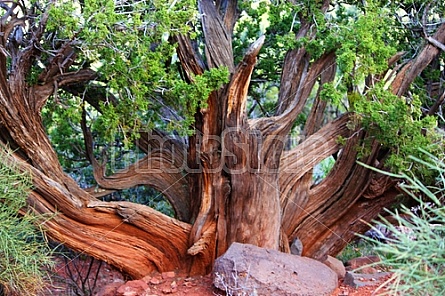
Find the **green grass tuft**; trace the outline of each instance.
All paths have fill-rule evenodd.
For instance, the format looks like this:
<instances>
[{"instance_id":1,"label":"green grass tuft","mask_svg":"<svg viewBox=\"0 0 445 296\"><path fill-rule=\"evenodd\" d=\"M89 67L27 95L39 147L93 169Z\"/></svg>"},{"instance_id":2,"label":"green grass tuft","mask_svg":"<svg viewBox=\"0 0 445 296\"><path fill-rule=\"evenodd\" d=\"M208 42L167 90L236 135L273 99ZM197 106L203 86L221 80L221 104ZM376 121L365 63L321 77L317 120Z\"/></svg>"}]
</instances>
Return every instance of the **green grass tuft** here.
<instances>
[{"instance_id":1,"label":"green grass tuft","mask_svg":"<svg viewBox=\"0 0 445 296\"><path fill-rule=\"evenodd\" d=\"M369 239L376 244L375 250L382 259L382 264L395 273L390 284L388 295L417 295L428 296L445 295L445 207L443 203L445 187L445 162L425 152L430 162L420 161L437 174L437 183L433 186L425 186L420 179L403 174L397 177L405 181L400 186L406 193L418 202L420 210L415 214L407 208L402 208L403 217L397 212L388 211L396 218L398 226L385 221L383 223L392 233L393 238L385 243ZM403 230L410 229L409 233Z\"/></svg>"},{"instance_id":2,"label":"green grass tuft","mask_svg":"<svg viewBox=\"0 0 445 296\"><path fill-rule=\"evenodd\" d=\"M0 151L0 287L5 295L35 295L43 289L45 275L43 266L49 266L51 261L50 251L45 242L42 238L42 234L36 226L40 218L30 213L23 216L19 215L19 211L25 208L27 195L32 186L30 174L21 172L15 167L6 161L8 152L4 151Z\"/></svg>"}]
</instances>

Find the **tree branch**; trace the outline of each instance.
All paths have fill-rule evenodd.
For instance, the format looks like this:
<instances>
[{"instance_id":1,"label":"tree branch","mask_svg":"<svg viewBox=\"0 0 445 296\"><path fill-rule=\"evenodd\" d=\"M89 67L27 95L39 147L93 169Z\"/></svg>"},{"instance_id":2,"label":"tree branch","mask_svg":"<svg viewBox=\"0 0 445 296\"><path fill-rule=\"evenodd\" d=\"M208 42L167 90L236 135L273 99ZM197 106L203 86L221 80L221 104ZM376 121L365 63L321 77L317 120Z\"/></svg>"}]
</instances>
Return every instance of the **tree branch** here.
<instances>
[{"instance_id":1,"label":"tree branch","mask_svg":"<svg viewBox=\"0 0 445 296\"><path fill-rule=\"evenodd\" d=\"M309 66L309 59L310 59L304 47L298 49L294 49L286 53L284 61L284 66L282 70L279 95L278 100L277 109L275 113L277 116L285 112L294 101L300 99L298 93L304 81L304 76ZM308 23L303 23L296 37L297 39L305 36L309 30L310 26Z\"/></svg>"},{"instance_id":2,"label":"tree branch","mask_svg":"<svg viewBox=\"0 0 445 296\"><path fill-rule=\"evenodd\" d=\"M114 265L135 278L140 278L154 271L160 272L179 269L185 270L187 263L188 236L190 231L190 225L164 215L146 206L127 202L102 202L92 199L86 192L79 188L71 178L62 172L58 172L57 179L49 178L46 173L37 169L29 162L22 159L14 152L2 154L2 160L11 163L22 171L30 173L33 184L33 189L29 194L27 202L31 210L45 218L40 224L45 230L45 235L75 250L87 253L99 259ZM7 149L4 145L1 149Z\"/></svg>"},{"instance_id":3,"label":"tree branch","mask_svg":"<svg viewBox=\"0 0 445 296\"><path fill-rule=\"evenodd\" d=\"M311 83L311 80L307 78L307 72L309 67L310 57L305 48L301 47L287 52L284 61L284 66L282 71L277 109L275 115L279 116L295 106L304 106L307 98L302 95L301 91L306 85ZM303 38L312 39L315 35L316 31L313 27L314 25L312 20L305 19L302 15L299 15L300 19L300 28L295 37L296 40ZM320 7L321 12L325 12L329 7L331 1L327 0L324 0Z\"/></svg>"},{"instance_id":4,"label":"tree branch","mask_svg":"<svg viewBox=\"0 0 445 296\"><path fill-rule=\"evenodd\" d=\"M187 180L183 174L185 167L183 151L171 151L167 149L157 149L148 152L149 154L136 162L110 176L105 176L105 162L101 165L95 157L93 151L93 141L91 133L86 124L85 110L82 115L82 119L81 124L84 135L85 146L87 157L92 165L94 178L100 187L107 190L120 190L142 185L150 186L159 191L165 196L172 206L178 219L187 222L190 218L190 207L187 189Z\"/></svg>"},{"instance_id":5,"label":"tree branch","mask_svg":"<svg viewBox=\"0 0 445 296\"><path fill-rule=\"evenodd\" d=\"M30 87L30 91L32 92L34 100L31 102L30 107L33 108L34 112L39 114L41 110L46 103L49 97L56 92L57 92L59 87L64 89L75 95L80 95L82 94L73 92L70 86L74 85L74 87L81 85L84 85L97 77L97 73L90 69L82 69L75 72L61 73L55 72L52 77L47 77L46 84L37 84Z\"/></svg>"},{"instance_id":6,"label":"tree branch","mask_svg":"<svg viewBox=\"0 0 445 296\"><path fill-rule=\"evenodd\" d=\"M73 63L76 57L75 49L71 46L71 42L67 42L58 50L56 55L52 57L48 64L45 68L40 74L38 78L38 83L42 84L46 83L51 80L58 74L64 74L69 68Z\"/></svg>"},{"instance_id":7,"label":"tree branch","mask_svg":"<svg viewBox=\"0 0 445 296\"><path fill-rule=\"evenodd\" d=\"M118 99L112 93L107 91L106 87L99 85L94 85L88 84L88 82L97 78L97 73L95 73L90 69L83 69L84 73L80 74L80 76L86 78L80 83L71 83L71 78L74 78L77 72L67 73L65 74L68 81L61 83L60 87L65 91L75 96L80 97L87 102L99 112L102 113L101 107L101 103L109 103L115 105L118 103ZM92 71L91 75L90 77L88 71Z\"/></svg>"},{"instance_id":8,"label":"tree branch","mask_svg":"<svg viewBox=\"0 0 445 296\"><path fill-rule=\"evenodd\" d=\"M203 74L205 67L203 62L201 58L197 56L197 54L191 42L190 38L182 35L177 35L176 39L178 43L177 54L181 64L183 70L184 70L186 77L185 81L192 82L193 80L193 76L199 75Z\"/></svg>"},{"instance_id":9,"label":"tree branch","mask_svg":"<svg viewBox=\"0 0 445 296\"><path fill-rule=\"evenodd\" d=\"M263 133L273 135L287 135L295 119L301 112L306 103L308 97L319 77L325 72L334 71L330 68L336 68L335 58L335 54L332 52L323 55L309 67L304 70L301 74L300 80L298 84L298 88L291 92L287 92L288 95L293 94L294 98L288 100L284 103L286 106L282 113L273 117L256 119L249 120L251 126L253 126L257 129L261 130ZM289 85L290 81L281 81L286 85L282 85L281 88L287 88L292 86Z\"/></svg>"},{"instance_id":10,"label":"tree branch","mask_svg":"<svg viewBox=\"0 0 445 296\"><path fill-rule=\"evenodd\" d=\"M220 2L222 2L222 6L224 18L224 23L227 30L229 32L232 34L234 27L239 15L239 13L237 10L237 1L235 0L224 0Z\"/></svg>"},{"instance_id":11,"label":"tree branch","mask_svg":"<svg viewBox=\"0 0 445 296\"><path fill-rule=\"evenodd\" d=\"M429 36L426 36L425 39L433 45L445 52L445 45L437 40Z\"/></svg>"},{"instance_id":12,"label":"tree branch","mask_svg":"<svg viewBox=\"0 0 445 296\"><path fill-rule=\"evenodd\" d=\"M338 119L326 125L317 132L310 136L295 148L288 152L284 152L281 158L281 163L279 181L282 199L294 198L288 195L293 186L297 183L300 178L315 167L319 162L338 151L342 147L338 142L338 137L346 137L351 133L347 126L348 121L350 120L347 113Z\"/></svg>"},{"instance_id":13,"label":"tree branch","mask_svg":"<svg viewBox=\"0 0 445 296\"><path fill-rule=\"evenodd\" d=\"M336 72L336 66L332 66L327 68L326 70L321 73L320 78L319 86L317 92L312 108L304 127L303 136L307 137L311 135L315 132L321 127L324 116L324 111L327 105L327 101L320 98L320 94L323 89L324 84L334 80Z\"/></svg>"},{"instance_id":14,"label":"tree branch","mask_svg":"<svg viewBox=\"0 0 445 296\"><path fill-rule=\"evenodd\" d=\"M286 109L279 117L280 124L287 129L288 131L294 120L301 112L316 82L323 72L328 72L333 71L333 67L335 70L336 65L334 52L330 52L323 55L319 59L312 63L306 73L304 73L301 81L294 98L293 98L292 102L288 105Z\"/></svg>"},{"instance_id":15,"label":"tree branch","mask_svg":"<svg viewBox=\"0 0 445 296\"><path fill-rule=\"evenodd\" d=\"M227 67L232 74L235 68L233 58L231 34L227 29L221 16L217 10L213 1L207 0L200 0L198 3L198 7L201 14L201 19L206 45L205 50L207 61L209 68Z\"/></svg>"},{"instance_id":16,"label":"tree branch","mask_svg":"<svg viewBox=\"0 0 445 296\"><path fill-rule=\"evenodd\" d=\"M251 77L257 58L256 58L264 42L265 38L263 35L249 47L243 59L238 65L234 73L228 86L228 99L226 125L230 127L237 127L242 125L242 121L246 120L245 115L245 110L247 99L247 94Z\"/></svg>"},{"instance_id":17,"label":"tree branch","mask_svg":"<svg viewBox=\"0 0 445 296\"><path fill-rule=\"evenodd\" d=\"M445 89L442 94L435 102L433 106L429 109L427 114L430 115L434 115L438 111L440 106L444 103L445 99Z\"/></svg>"},{"instance_id":18,"label":"tree branch","mask_svg":"<svg viewBox=\"0 0 445 296\"><path fill-rule=\"evenodd\" d=\"M394 80L391 85L393 93L399 96L404 95L414 80L431 62L437 55L441 52L439 48L434 45L429 43L430 44L425 45L423 49L414 60L405 65L402 69L396 76ZM440 43L445 43L445 23L442 23L432 38Z\"/></svg>"},{"instance_id":19,"label":"tree branch","mask_svg":"<svg viewBox=\"0 0 445 296\"><path fill-rule=\"evenodd\" d=\"M298 218L292 222L299 226L287 231L293 231L290 238L297 237L302 241L305 246L304 254L309 255L315 258L319 258L325 254L319 244L326 238L338 234L332 232L339 219L348 215L351 210L361 198L368 187L372 179L372 171L356 163L356 157L357 153L355 144L362 138L363 134L351 138L341 155L332 171L324 181L310 190L306 205ZM364 162L373 165L379 150L380 145L376 142L374 142L369 156L363 159ZM314 229L318 235L311 235L310 233L299 231L299 229ZM341 224L345 229L336 231L342 233L349 231L349 224ZM315 243L319 246L314 247Z\"/></svg>"},{"instance_id":20,"label":"tree branch","mask_svg":"<svg viewBox=\"0 0 445 296\"><path fill-rule=\"evenodd\" d=\"M24 78L30 71L36 57L40 55L41 46L40 42L45 31L46 27L49 17L49 12L51 8L54 3L50 2L46 9L39 20L38 24L35 26L30 26L29 32L31 36L30 40L26 45L21 54L21 58L17 62L14 68L22 73Z\"/></svg>"}]
</instances>

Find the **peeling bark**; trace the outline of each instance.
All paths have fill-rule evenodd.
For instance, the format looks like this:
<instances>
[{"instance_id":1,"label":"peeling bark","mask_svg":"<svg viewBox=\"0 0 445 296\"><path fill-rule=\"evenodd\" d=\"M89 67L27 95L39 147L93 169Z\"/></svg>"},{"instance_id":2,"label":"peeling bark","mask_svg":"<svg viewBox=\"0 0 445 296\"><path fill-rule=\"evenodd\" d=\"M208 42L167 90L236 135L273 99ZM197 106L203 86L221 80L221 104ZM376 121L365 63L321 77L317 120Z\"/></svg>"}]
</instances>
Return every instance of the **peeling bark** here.
<instances>
[{"instance_id":1,"label":"peeling bark","mask_svg":"<svg viewBox=\"0 0 445 296\"><path fill-rule=\"evenodd\" d=\"M334 255L342 249L355 234L367 229L366 223L377 216L383 208L393 203L398 191L392 180L358 165L356 148L367 135L360 128L348 130L349 113L324 125L322 114L327 104L319 98L319 88L300 143L296 148L284 152L286 137L297 117L302 111L314 87L333 80L336 69L335 52L326 53L317 59L312 59L304 48L290 50L285 57L276 112L273 117L248 120L246 113L247 92L264 37L260 37L246 52L241 62L235 66L231 42L234 25L238 17L236 1L225 0L217 1L202 0L198 2L205 42L204 59L187 36L175 36L182 78L190 83L207 69L227 66L231 76L228 84L210 94L206 107L196 110L195 121L196 134L181 142L157 131L150 134L142 133L138 145L147 155L114 175L105 175L105 164L94 158L91 136L84 120L82 124L87 155L92 164L98 187L83 190L63 171L43 127L40 112L47 100L61 88L75 95L85 93L85 99L100 112L100 103L105 91L91 88L86 92L85 83L97 78L97 73L88 69L71 69L77 53L69 40L61 46L38 78L38 84L28 85L26 79L33 61L40 53L38 45L43 35L48 14L44 14L29 41L29 46L24 49L8 40L9 33L17 26L23 26L23 21L9 9L1 19L0 56L0 146L15 149L9 159L33 175L34 188L27 201L34 212L53 216L43 222L48 236L70 247L111 263L137 279L153 271L179 270L193 274L204 274L210 272L215 258L223 254L233 242L248 243L289 252L289 241L297 237L303 242L305 255L321 259L329 254ZM98 199L103 194L140 185L150 186L163 193L173 206L177 219L165 216L145 206L126 202L103 202ZM403 95L413 80L440 51L428 43L416 59L400 69L396 68L392 89L395 94ZM333 154L338 155L334 168L320 184L312 185L312 170L316 164ZM380 145L374 142L372 153L361 161L371 165L381 164ZM311 20L303 20L297 38L313 36L315 29ZM441 25L433 39L444 44L445 26ZM7 71L7 54L11 60L11 73ZM321 11L328 9L329 1L323 1ZM338 143L339 136L347 140L345 146ZM366 82L372 85L373 80L383 77L369 77ZM399 54L389 62L390 66L400 58Z\"/></svg>"},{"instance_id":2,"label":"peeling bark","mask_svg":"<svg viewBox=\"0 0 445 296\"><path fill-rule=\"evenodd\" d=\"M217 68L222 66L226 66L232 74L234 67L232 47L232 32L233 26L226 28L223 18L214 5L213 1L207 0L202 0L197 2L201 14L204 36L206 40L206 45L205 52L206 50L207 63L210 68ZM233 15L234 11L231 11L232 14L226 14L226 19Z\"/></svg>"},{"instance_id":3,"label":"peeling bark","mask_svg":"<svg viewBox=\"0 0 445 296\"><path fill-rule=\"evenodd\" d=\"M401 96L405 94L409 87L417 76L430 64L434 57L436 57L440 53L440 49L435 46L431 44L427 44L417 56L414 60L407 63L397 75L395 79L392 84L392 90L396 95ZM437 30L433 37L436 40L441 43L445 43L445 23L442 23Z\"/></svg>"},{"instance_id":4,"label":"peeling bark","mask_svg":"<svg viewBox=\"0 0 445 296\"><path fill-rule=\"evenodd\" d=\"M57 182L17 157L12 156L8 160L19 165L23 170L31 172L33 183L36 188L28 198L28 203L36 213L50 215L43 218L42 225L46 230L46 235L75 249L90 254L115 266L135 278L139 278L154 271L165 271L180 268L186 270L188 259L186 252L188 247L187 240L191 226L166 216L146 206L125 202L101 202L93 199L81 189L77 187L66 188L66 185ZM65 175L65 181L70 182L70 178ZM172 242L171 237L176 237Z\"/></svg>"}]
</instances>

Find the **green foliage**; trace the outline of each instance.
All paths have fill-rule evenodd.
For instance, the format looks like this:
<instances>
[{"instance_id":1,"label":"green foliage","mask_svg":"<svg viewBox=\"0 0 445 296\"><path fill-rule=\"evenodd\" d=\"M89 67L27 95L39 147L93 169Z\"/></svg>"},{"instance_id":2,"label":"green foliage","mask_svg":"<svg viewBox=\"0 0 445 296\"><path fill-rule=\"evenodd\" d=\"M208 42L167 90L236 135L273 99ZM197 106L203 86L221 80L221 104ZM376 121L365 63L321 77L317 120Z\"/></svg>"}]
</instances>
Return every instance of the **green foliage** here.
<instances>
[{"instance_id":1,"label":"green foliage","mask_svg":"<svg viewBox=\"0 0 445 296\"><path fill-rule=\"evenodd\" d=\"M338 58L337 62L340 70L347 82L351 82L355 85L360 84L367 75L380 73L386 70L388 66L386 61L395 53L396 49L385 41L385 36L389 21L384 9L379 9L371 7L363 14L358 15L356 20L354 20L354 26L346 24L345 28L341 28L341 39L340 37L341 47L337 52Z\"/></svg>"},{"instance_id":2,"label":"green foliage","mask_svg":"<svg viewBox=\"0 0 445 296\"><path fill-rule=\"evenodd\" d=\"M74 38L76 34L80 29L80 21L81 21L79 8L75 1L58 1L51 6L49 10L49 20L47 24L47 31L57 31L60 38L66 38L70 39Z\"/></svg>"},{"instance_id":3,"label":"green foliage","mask_svg":"<svg viewBox=\"0 0 445 296\"><path fill-rule=\"evenodd\" d=\"M346 5L339 3L334 4L335 8L323 16L319 13L315 13L317 30L314 38L308 40L303 40L303 44L311 55L315 58L326 52L335 51L338 57L337 61L340 72L344 80L348 83L354 82L357 83L361 82L368 73L378 73L387 68L387 58L391 56L395 51L394 43L388 39L388 27L392 25L393 19L386 7L375 5L374 1L367 1L367 5L362 7L360 3L353 3L356 5Z\"/></svg>"},{"instance_id":4,"label":"green foliage","mask_svg":"<svg viewBox=\"0 0 445 296\"><path fill-rule=\"evenodd\" d=\"M56 100L48 102L42 111L42 117L44 125L47 129L47 133L53 144L54 148L58 153L59 160L62 166L67 169L71 169L80 163L77 163L83 159L83 149L84 143L82 138L77 135L81 130L80 124L81 114L81 99L76 97L69 96L63 93L61 93Z\"/></svg>"},{"instance_id":5,"label":"green foliage","mask_svg":"<svg viewBox=\"0 0 445 296\"><path fill-rule=\"evenodd\" d=\"M396 172L404 172L411 170L423 176L426 180L433 177L433 173L409 159L409 155L420 157L419 148L421 147L432 153L439 155L443 154L443 150L440 137L437 133L437 118L432 116L424 116L421 111L425 100L425 94L422 90L425 81L412 91L411 97L407 98L394 96L382 82L375 85L365 85L365 78L384 73L388 67L387 61L400 47L399 41L395 38L400 32L394 28L396 20L390 12L400 11L390 6L383 6L376 1L367 1L367 6L338 6L332 16L326 24L326 30L319 33L325 37L314 39L317 50L324 46L324 51L332 49L337 53L338 75L335 81L324 85L321 94L321 98L336 106L346 105L349 111L355 112L354 121L350 123L351 128L356 128L359 123L367 131L370 136L360 148L360 157L369 154L369 145L373 139L377 140L387 149L391 152L385 163L390 169ZM308 49L313 45L308 44Z\"/></svg>"},{"instance_id":6,"label":"green foliage","mask_svg":"<svg viewBox=\"0 0 445 296\"><path fill-rule=\"evenodd\" d=\"M108 98L101 103L101 113L92 118L92 130L109 142L114 142L116 135L120 135L125 145L129 145L137 137L139 130L149 130L156 126L184 134L190 134L197 106L205 104L209 93L228 81L228 73L226 69L213 69L200 77L196 77L193 83L187 84L183 81L176 68L177 62L175 36L179 34L188 34L192 37L197 36L191 29L196 22L198 15L194 1L185 0L175 1L139 1L130 5L126 2L88 0L81 4L68 1L58 2L51 6L47 30L59 38L71 39L79 51L77 58L82 65L89 65L100 74L99 80L106 83ZM172 108L177 110L177 119L163 118L161 108Z\"/></svg>"},{"instance_id":7,"label":"green foliage","mask_svg":"<svg viewBox=\"0 0 445 296\"><path fill-rule=\"evenodd\" d=\"M45 273L42 269L51 265L50 251L41 236L41 232L35 227L41 217L34 216L31 212L24 216L19 216L19 210L26 206L26 196L31 187L31 182L30 175L25 172L20 172L11 164L4 161L4 154L10 152L0 151L1 156L0 159L0 284L4 286L7 293L12 293L9 295L36 295L44 286L44 281Z\"/></svg>"},{"instance_id":8,"label":"green foliage","mask_svg":"<svg viewBox=\"0 0 445 296\"><path fill-rule=\"evenodd\" d=\"M170 94L175 98L180 97L187 102L186 110L183 113L185 120L178 122L171 121L167 127L167 129L171 131L173 130L182 131L177 125L186 126L191 126L194 121L193 115L199 107L202 108L206 108L207 104L206 100L212 91L221 87L223 83L227 83L228 81L229 73L227 68L223 68L221 69L213 69L206 71L203 75L195 76L194 78L194 83L190 84L183 81L178 81ZM195 132L193 129L185 130L189 135ZM197 101L196 98L202 98ZM189 116L185 115L189 114Z\"/></svg>"},{"instance_id":9,"label":"green foliage","mask_svg":"<svg viewBox=\"0 0 445 296\"><path fill-rule=\"evenodd\" d=\"M407 155L418 155L418 146L438 155L442 153L441 144L435 132L436 118L422 115L421 110L433 102L424 89L426 84L440 79L443 56L437 62L438 68L427 69L415 83L408 98L398 98L382 85L366 85L366 79L384 74L388 66L387 61L396 51L405 50L409 59L422 45L422 37L415 32L422 28L422 12L427 14L427 33L433 33L444 10L444 4L436 3L426 11L425 1L333 1L326 13L321 12L321 1L257 1L238 1L240 17L236 23L232 40L235 63L240 62L248 46L261 35L266 36L249 88L248 115L252 118L274 115L279 94L283 61L288 51L305 48L310 64L325 53L335 52L337 59L337 74L334 81L321 86L316 83L307 104L295 120L294 129L302 129L317 92L317 88L321 88L321 98L328 101L330 109L354 111L356 115L350 127L362 126L370 136L360 148L361 156L369 154L369 143L376 138L391 154L384 162L395 172L415 171L428 179L434 175L411 160ZM53 51L59 49L62 40L69 39L77 50L77 57L72 70L88 67L98 71L99 77L89 87L102 86L106 91L98 111L79 98L72 98L61 93L45 106L43 117L52 141L64 167L79 170L85 165L82 148L83 141L80 135L79 115L83 105L87 110L89 123L97 146L95 152L98 156L104 151L117 154L116 159L131 149L139 131L147 131L157 127L182 136L193 134L194 116L199 107L205 108L209 93L228 81L228 69L211 69L187 83L178 68L175 36L182 34L192 37L194 44L203 53L204 45L195 1L185 0L174 1L144 0L135 2L87 0L83 1L58 1L40 6L51 5L46 37L48 42L42 42L41 62L46 65ZM36 63L34 72L27 79L35 84L43 65ZM311 24L305 36L296 38L303 24ZM116 143L123 144L125 149L116 148ZM136 152L131 160L139 158Z\"/></svg>"},{"instance_id":10,"label":"green foliage","mask_svg":"<svg viewBox=\"0 0 445 296\"><path fill-rule=\"evenodd\" d=\"M316 184L322 181L329 173L334 166L335 164L335 159L331 156L322 161L314 167L313 178L315 184Z\"/></svg>"},{"instance_id":11,"label":"green foliage","mask_svg":"<svg viewBox=\"0 0 445 296\"><path fill-rule=\"evenodd\" d=\"M350 243L343 249L341 253L337 255L337 259L338 259L344 263L351 259L359 257L374 255L377 253L374 251L375 243L363 239L359 239L355 241Z\"/></svg>"},{"instance_id":12,"label":"green foliage","mask_svg":"<svg viewBox=\"0 0 445 296\"><path fill-rule=\"evenodd\" d=\"M443 160L424 152L427 162L413 157L414 161L421 163L437 173L438 177L434 186L427 186L418 177L405 174L396 176L406 181L400 187L410 196L419 203L420 213L416 214L405 207L401 210L405 214L402 218L398 212L390 212L396 218L398 225L386 222L382 223L393 233L394 239L390 239L388 243L374 241L377 245L375 249L377 253L381 254L383 264L388 267L395 273L390 288L391 295L442 295L445 290L445 209L444 201L445 177L445 164ZM411 230L408 234L397 226L401 226Z\"/></svg>"},{"instance_id":13,"label":"green foliage","mask_svg":"<svg viewBox=\"0 0 445 296\"><path fill-rule=\"evenodd\" d=\"M359 117L361 125L377 140L385 147L391 151L391 154L385 163L389 167L396 172L404 172L411 171L422 176L426 180L433 177L433 171L424 168L422 164L414 162L409 156L421 157L425 154L420 153L418 148L422 148L433 154L439 155L443 154L442 145L439 136L435 130L437 123L435 118L431 116L422 116L420 108L420 101L414 96L410 102L405 98L394 95L389 91L384 89L382 85L377 85L364 96L360 99L355 100L354 109ZM366 154L366 144L363 148L363 153Z\"/></svg>"},{"instance_id":14,"label":"green foliage","mask_svg":"<svg viewBox=\"0 0 445 296\"><path fill-rule=\"evenodd\" d=\"M321 93L321 98L336 106L346 105L350 112L354 110L355 101L360 101L360 89L363 89L366 77L383 73L388 67L387 61L396 51L396 43L389 38L389 29L393 24L394 20L386 7L376 5L374 1L368 1L366 6L343 5L337 4L332 12L326 16L326 22L317 32L317 38L307 41L306 48L315 58L325 52L334 51L337 56L337 76L334 82L324 84Z\"/></svg>"},{"instance_id":15,"label":"green foliage","mask_svg":"<svg viewBox=\"0 0 445 296\"><path fill-rule=\"evenodd\" d=\"M332 82L330 83L325 83L320 93L320 97L324 100L328 101L329 102L335 106L341 106L344 100L346 90L344 86L344 85Z\"/></svg>"},{"instance_id":16,"label":"green foliage","mask_svg":"<svg viewBox=\"0 0 445 296\"><path fill-rule=\"evenodd\" d=\"M273 115L277 97L269 98L262 92L258 92L258 90L266 90L275 87L279 84L282 62L285 56L287 50L294 48L302 42L295 39L295 35L298 31L300 27L298 19L298 15L303 6L285 1L263 1L239 1L239 8L241 12L241 16L235 27L233 42L233 47L235 62L240 62L246 49L258 38L262 35L265 35L265 42L260 52L258 61L252 76L252 86L249 95L262 105L266 112L262 111L262 116Z\"/></svg>"}]
</instances>

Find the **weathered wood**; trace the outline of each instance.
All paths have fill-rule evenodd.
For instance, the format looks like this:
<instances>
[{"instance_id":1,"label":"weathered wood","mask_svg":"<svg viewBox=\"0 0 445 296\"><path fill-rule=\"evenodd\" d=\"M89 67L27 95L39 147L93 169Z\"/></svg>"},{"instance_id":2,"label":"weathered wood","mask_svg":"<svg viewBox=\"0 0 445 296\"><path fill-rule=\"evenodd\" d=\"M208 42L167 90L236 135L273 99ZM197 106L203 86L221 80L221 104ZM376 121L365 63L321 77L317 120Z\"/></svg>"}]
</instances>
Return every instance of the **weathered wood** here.
<instances>
[{"instance_id":1,"label":"weathered wood","mask_svg":"<svg viewBox=\"0 0 445 296\"><path fill-rule=\"evenodd\" d=\"M100 112L100 101L105 98L103 89L86 88L86 82L97 78L97 73L89 69L71 69L76 55L75 47L69 40L59 48L38 77L39 84L29 85L26 78L38 54L48 15L44 14L33 28L27 46L22 48L8 39L11 30L22 23L13 12L14 2L1 20L0 56L0 146L16 149L10 159L32 174L34 187L27 202L35 212L52 216L43 222L48 236L75 249L111 263L136 278L154 271L178 270L195 274L209 273L215 258L223 254L233 241L289 251L289 242L297 237L304 243L304 255L319 258L338 252L358 232L368 227L361 220L368 221L393 202L398 192L391 181L358 165L356 148L367 135L359 127L352 131L347 128L348 114L323 126L322 113L326 105L319 97L319 88L300 144L294 149L283 153L287 134L306 104L315 85L332 81L336 70L335 52L326 53L316 60L302 48L291 50L285 56L276 112L273 117L247 120L246 101L251 77L264 37L260 37L246 52L241 63L235 67L232 46L232 32L238 16L236 1L224 0L219 1L199 0L198 4L204 36L204 59L188 36L175 36L172 41L178 42L177 53L183 79L189 83L209 68L228 67L230 75L228 84L210 94L205 108L196 110L194 127L197 133L180 143L171 139L164 141L163 134L150 135L142 133L138 144L147 155L125 169L105 176L105 166L93 157L91 136L84 120L83 125L87 154L93 166L99 192L94 189L83 190L63 171L44 129L40 116L41 108L59 87L75 95L80 95ZM175 210L178 220L163 215L145 206L124 202L105 202L95 199L106 193L140 185L152 186L164 194ZM396 75L392 85L394 93L403 95L413 80L438 54L438 48L427 44L417 58L401 69L394 68ZM338 155L334 168L322 182L316 185L312 184L312 168L321 161L332 154ZM312 38L317 31L312 20L301 19L300 29L295 38ZM378 143L373 143L372 153L362 161L372 166L382 162ZM441 25L433 39L443 43L445 26ZM325 0L320 7L323 12L329 7L329 1ZM337 142L339 135L347 140L344 147ZM367 77L368 84L383 77ZM117 99L111 96L110 102L117 105ZM398 59L398 55L389 62L389 66ZM12 69L8 73L8 60Z\"/></svg>"},{"instance_id":2,"label":"weathered wood","mask_svg":"<svg viewBox=\"0 0 445 296\"><path fill-rule=\"evenodd\" d=\"M294 149L283 154L281 161L279 181L280 189L280 196L283 214L283 220L282 224L283 232L292 240L295 236L293 234L302 220L308 213L307 203L309 198L315 198L309 194L312 186L312 168L322 160L335 153L341 148L337 141L339 136L346 137L352 132L347 128L348 116L345 115L339 119L330 123L304 141ZM327 187L326 190L330 194L335 187ZM319 202L324 202L321 197Z\"/></svg>"},{"instance_id":3,"label":"weathered wood","mask_svg":"<svg viewBox=\"0 0 445 296\"><path fill-rule=\"evenodd\" d=\"M339 137L347 138L351 133L347 126L349 119L348 113L338 119L324 126L321 130L309 137L295 148L290 151L285 152L281 158L280 177L280 190L284 199L287 195L287 191L289 187L292 187L292 183L297 181L306 173L321 161L337 152L342 147L338 142Z\"/></svg>"},{"instance_id":4,"label":"weathered wood","mask_svg":"<svg viewBox=\"0 0 445 296\"><path fill-rule=\"evenodd\" d=\"M335 255L339 253L353 240L357 238L357 233L363 233L370 228L369 222L377 218L378 214L382 214L382 209L390 207L395 201L400 192L396 189L392 187L382 195L371 201L361 198L356 201L347 211L337 215L322 215L320 220L317 221L317 225L323 225L323 229L319 228L319 231L315 231L317 239L316 241L309 239L307 240L303 237L305 249L304 255L323 260L327 254Z\"/></svg>"},{"instance_id":5,"label":"weathered wood","mask_svg":"<svg viewBox=\"0 0 445 296\"><path fill-rule=\"evenodd\" d=\"M75 249L89 254L116 266L133 277L138 278L154 271L164 271L178 269L187 270L188 257L186 253L188 248L188 236L191 226L187 224L166 216L146 206L125 202L102 202L94 200L86 201L89 197L79 188L71 188L68 193L66 186L47 177L40 171L34 168L29 164L11 154L8 160L14 163L23 169L31 172L33 183L36 188L28 198L28 203L36 213L45 215L41 224L46 230L46 235ZM66 181L70 183L68 175Z\"/></svg>"},{"instance_id":6,"label":"weathered wood","mask_svg":"<svg viewBox=\"0 0 445 296\"><path fill-rule=\"evenodd\" d=\"M150 186L157 190L165 196L172 206L178 219L182 221L189 221L191 216L187 188L187 180L183 173L186 167L183 151L173 149L169 144L164 148L163 142L169 139L158 138L158 143L149 143L155 149L152 151L147 150L147 155L124 169L118 171L110 176L106 176L105 171L105 165L99 164L93 153L93 142L91 134L83 118L81 125L84 133L85 144L87 155L93 167L93 174L98 186L91 190L111 192L110 191L120 190L142 185ZM86 115L84 111L83 117Z\"/></svg>"},{"instance_id":7,"label":"weathered wood","mask_svg":"<svg viewBox=\"0 0 445 296\"><path fill-rule=\"evenodd\" d=\"M207 0L200 0L198 3L199 10L201 14L201 22L203 26L204 37L206 40L206 45L205 50L207 59L207 63L210 68L216 68L224 66L228 68L230 72L234 72L234 62L232 48L232 32L230 31L231 27L226 27L223 18L219 12L217 11L213 1ZM226 18L232 17L227 14L226 13ZM231 11L232 15L236 11Z\"/></svg>"},{"instance_id":8,"label":"weathered wood","mask_svg":"<svg viewBox=\"0 0 445 296\"><path fill-rule=\"evenodd\" d=\"M250 46L245 55L242 61L238 64L236 69L228 86L227 103L227 108L225 126L226 128L239 127L245 126L247 118L246 117L246 108L248 88L250 83L250 80L257 58L256 58L264 42L265 38L266 37L262 36Z\"/></svg>"},{"instance_id":9,"label":"weathered wood","mask_svg":"<svg viewBox=\"0 0 445 296\"><path fill-rule=\"evenodd\" d=\"M334 80L337 68L335 64L331 64L320 74L320 78L319 83L320 87L317 89L317 93L310 113L304 127L303 133L302 137L307 137L311 135L320 129L323 125L323 121L326 120L324 117L326 107L328 102L320 97L320 94L323 89L323 85L330 82Z\"/></svg>"},{"instance_id":10,"label":"weathered wood","mask_svg":"<svg viewBox=\"0 0 445 296\"><path fill-rule=\"evenodd\" d=\"M430 63L441 51L441 50L432 44L427 44L420 52L414 60L407 63L407 64L397 75L391 86L393 92L399 96L404 95L414 80ZM442 23L437 30L433 37L436 40L441 43L445 43L445 23Z\"/></svg>"}]
</instances>

